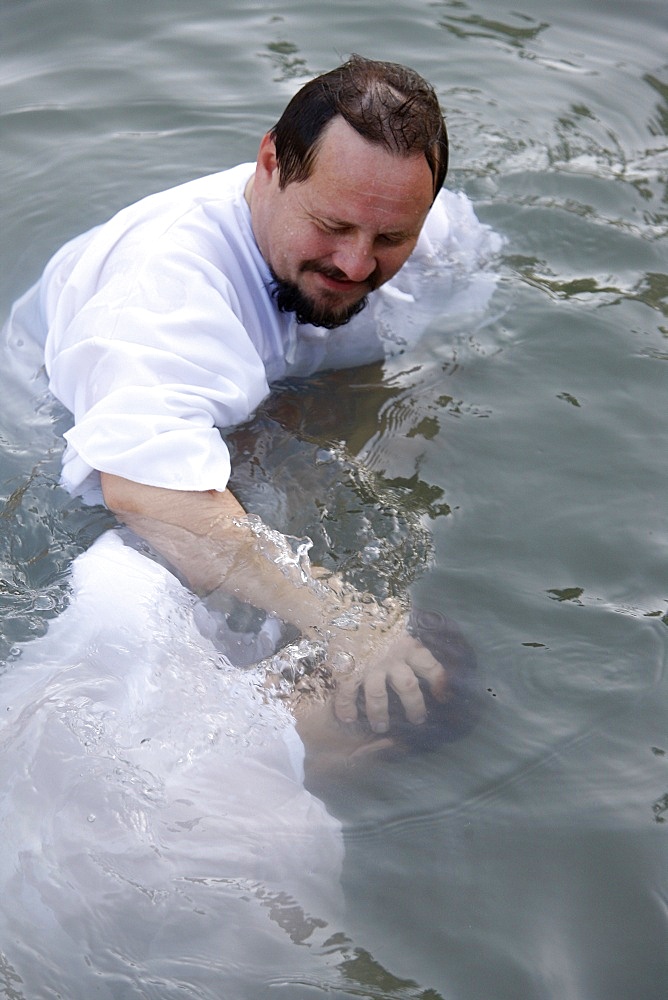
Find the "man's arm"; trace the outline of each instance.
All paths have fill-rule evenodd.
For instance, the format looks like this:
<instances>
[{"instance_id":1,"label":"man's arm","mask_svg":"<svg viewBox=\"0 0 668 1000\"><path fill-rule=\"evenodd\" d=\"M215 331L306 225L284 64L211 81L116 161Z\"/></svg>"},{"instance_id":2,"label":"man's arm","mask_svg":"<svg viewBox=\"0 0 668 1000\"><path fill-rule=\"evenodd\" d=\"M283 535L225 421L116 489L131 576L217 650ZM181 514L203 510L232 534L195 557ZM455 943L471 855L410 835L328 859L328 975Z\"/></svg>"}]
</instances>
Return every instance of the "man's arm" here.
<instances>
[{"instance_id":1,"label":"man's arm","mask_svg":"<svg viewBox=\"0 0 668 1000\"><path fill-rule=\"evenodd\" d=\"M336 583L313 578L297 565L287 565L278 544L249 517L230 491L189 492L142 485L104 472L101 477L104 501L113 512L171 562L195 592L204 595L220 588L297 626L304 636L326 643L327 657L336 674L335 715L346 723L357 718L357 696L360 686L364 687L367 717L375 732L388 730L388 685L398 693L409 721L419 724L427 713L417 677L426 678L437 697L446 694L447 678L445 670L420 643L405 632L406 616L400 608L336 588Z\"/></svg>"}]
</instances>

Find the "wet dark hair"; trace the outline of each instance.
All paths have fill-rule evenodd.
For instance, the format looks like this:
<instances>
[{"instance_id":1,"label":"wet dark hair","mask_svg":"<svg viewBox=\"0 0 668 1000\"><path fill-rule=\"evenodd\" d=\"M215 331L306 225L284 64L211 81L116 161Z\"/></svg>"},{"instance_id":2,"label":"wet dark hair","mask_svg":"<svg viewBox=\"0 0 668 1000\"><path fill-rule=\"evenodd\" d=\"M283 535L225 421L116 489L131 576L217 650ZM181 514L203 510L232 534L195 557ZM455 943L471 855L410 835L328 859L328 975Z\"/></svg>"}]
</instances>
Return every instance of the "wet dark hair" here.
<instances>
[{"instance_id":1,"label":"wet dark hair","mask_svg":"<svg viewBox=\"0 0 668 1000\"><path fill-rule=\"evenodd\" d=\"M322 136L326 127L336 116L340 116L363 138L399 155L407 156L423 153L432 173L434 199L442 187L448 168L448 137L445 123L434 89L415 71L400 64L375 61L354 54L346 63L306 84L291 100L270 134L275 144L280 186L307 180L313 169Z\"/></svg>"}]
</instances>

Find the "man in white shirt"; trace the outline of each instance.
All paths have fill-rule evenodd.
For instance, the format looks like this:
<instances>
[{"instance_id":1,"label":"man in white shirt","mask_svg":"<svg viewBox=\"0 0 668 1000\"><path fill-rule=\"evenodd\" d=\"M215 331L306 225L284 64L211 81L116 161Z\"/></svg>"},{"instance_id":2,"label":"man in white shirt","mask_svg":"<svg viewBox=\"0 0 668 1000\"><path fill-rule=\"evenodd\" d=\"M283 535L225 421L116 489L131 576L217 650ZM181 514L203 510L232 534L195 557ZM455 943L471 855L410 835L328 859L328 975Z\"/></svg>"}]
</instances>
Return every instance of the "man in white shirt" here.
<instances>
[{"instance_id":1,"label":"man in white shirt","mask_svg":"<svg viewBox=\"0 0 668 1000\"><path fill-rule=\"evenodd\" d=\"M297 565L288 566L279 540L244 511L228 488L230 457L217 429L246 421L278 378L382 358L386 346L375 317L393 299L411 299L410 257L424 262L454 239L452 219L466 214L457 196L440 192L447 168L447 132L433 89L407 67L355 58L309 83L292 99L275 128L261 140L256 166L245 165L151 196L65 246L49 263L39 287L39 306L46 331L45 360L52 391L74 415L63 464L63 481L72 490L83 490L98 474L105 504L172 562L193 589L207 594L221 587L297 626L303 635L323 644L338 681L333 706L340 722L355 721L359 686L364 687L366 716L376 733L388 730L388 685L398 693L409 721L420 725L427 713L418 678L424 678L438 697L447 698L447 671L406 629L406 611L400 604L369 602L334 580L316 579Z\"/></svg>"}]
</instances>

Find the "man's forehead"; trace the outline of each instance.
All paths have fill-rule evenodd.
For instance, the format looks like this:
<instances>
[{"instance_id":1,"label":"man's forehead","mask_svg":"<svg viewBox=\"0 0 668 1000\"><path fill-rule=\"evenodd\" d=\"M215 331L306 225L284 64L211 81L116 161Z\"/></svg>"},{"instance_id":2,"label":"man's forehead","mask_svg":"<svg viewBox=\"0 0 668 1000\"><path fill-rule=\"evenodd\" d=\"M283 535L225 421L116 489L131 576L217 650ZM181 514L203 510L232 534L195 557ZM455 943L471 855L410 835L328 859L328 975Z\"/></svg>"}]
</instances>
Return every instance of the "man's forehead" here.
<instances>
[{"instance_id":1,"label":"man's forehead","mask_svg":"<svg viewBox=\"0 0 668 1000\"><path fill-rule=\"evenodd\" d=\"M420 152L405 154L389 150L383 145L369 141L359 134L338 115L328 124L318 144L311 174L305 184L311 180L318 189L329 185L348 188L355 195L407 202L406 194L410 193L410 201L433 200L433 180L430 167L424 154Z\"/></svg>"}]
</instances>

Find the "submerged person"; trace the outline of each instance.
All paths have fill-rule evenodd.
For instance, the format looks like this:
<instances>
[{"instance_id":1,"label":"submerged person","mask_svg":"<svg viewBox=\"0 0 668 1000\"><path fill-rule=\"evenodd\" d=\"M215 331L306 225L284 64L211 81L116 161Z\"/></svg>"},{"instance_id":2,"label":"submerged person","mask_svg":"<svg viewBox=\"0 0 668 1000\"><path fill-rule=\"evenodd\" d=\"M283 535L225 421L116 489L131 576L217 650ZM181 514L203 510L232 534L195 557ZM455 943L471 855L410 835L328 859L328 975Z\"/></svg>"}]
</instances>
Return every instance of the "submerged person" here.
<instances>
[{"instance_id":1,"label":"submerged person","mask_svg":"<svg viewBox=\"0 0 668 1000\"><path fill-rule=\"evenodd\" d=\"M326 686L297 684L285 698L265 697L265 670L237 669L220 653L216 641L217 618L170 571L124 542L125 532L107 531L73 561L70 602L44 635L22 644L19 661L0 683L0 818L0 995L35 1000L45 997L176 1000L186 994L209 1000L225 995L244 1000L294 996L295 983L312 982L341 996L359 950L349 947L340 879L344 856L343 827L304 783L304 745L312 737L336 766L390 742L358 727L336 727L326 708ZM433 649L443 655L443 629L433 617L423 623L425 643L440 635ZM427 996L404 985L400 996ZM466 651L457 642L450 652L461 660ZM372 995L356 989L347 995Z\"/></svg>"},{"instance_id":2,"label":"submerged person","mask_svg":"<svg viewBox=\"0 0 668 1000\"><path fill-rule=\"evenodd\" d=\"M398 345L388 333L387 315L396 307L416 304L422 274L460 252L477 268L495 244L464 198L441 190L448 166L448 134L433 88L408 67L356 57L305 85L292 99L275 127L261 141L257 160L147 198L61 248L48 265L40 282L17 304L12 320L16 327L39 326L50 390L74 416L63 461L63 483L72 493L99 489L107 506L169 561L193 590L203 595L222 590L272 613L321 646L337 677L333 709L341 722L357 719L359 689L364 691L366 715L375 733L389 727L389 688L397 692L409 722L419 726L427 715L420 679L441 699L447 697L448 678L444 667L407 627L407 611L401 602L371 601L332 579L317 578L297 560L290 565L272 533L245 511L229 489L230 455L219 431L245 422L279 379L378 360Z\"/></svg>"}]
</instances>

